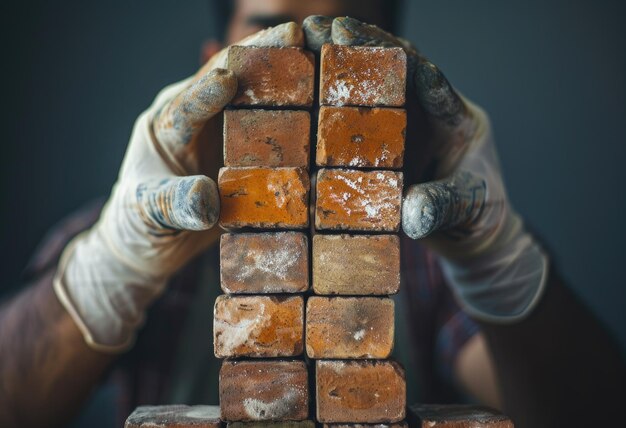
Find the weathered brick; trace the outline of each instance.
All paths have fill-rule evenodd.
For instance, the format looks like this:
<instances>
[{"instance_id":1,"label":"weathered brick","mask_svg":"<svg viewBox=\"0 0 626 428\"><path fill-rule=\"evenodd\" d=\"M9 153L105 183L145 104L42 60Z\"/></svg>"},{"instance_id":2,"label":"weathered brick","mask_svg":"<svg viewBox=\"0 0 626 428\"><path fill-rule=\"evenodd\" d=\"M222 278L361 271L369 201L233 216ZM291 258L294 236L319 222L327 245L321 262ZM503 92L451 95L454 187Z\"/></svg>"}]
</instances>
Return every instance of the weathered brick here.
<instances>
[{"instance_id":1,"label":"weathered brick","mask_svg":"<svg viewBox=\"0 0 626 428\"><path fill-rule=\"evenodd\" d=\"M224 110L224 166L296 167L308 167L310 151L310 112L302 111L244 109L240 110Z\"/></svg>"},{"instance_id":2,"label":"weathered brick","mask_svg":"<svg viewBox=\"0 0 626 428\"><path fill-rule=\"evenodd\" d=\"M306 420L308 415L308 404L309 398L307 369L304 361L261 360L257 361L227 361L222 364L219 377L219 391L222 420L231 422L236 421L265 421Z\"/></svg>"},{"instance_id":3,"label":"weathered brick","mask_svg":"<svg viewBox=\"0 0 626 428\"><path fill-rule=\"evenodd\" d=\"M314 79L314 58L313 54L300 48L290 47L265 47L231 46L228 53L227 68L233 71L238 80L238 90L230 104L238 106L281 106L304 107L311 106L313 101Z\"/></svg>"},{"instance_id":4,"label":"weathered brick","mask_svg":"<svg viewBox=\"0 0 626 428\"><path fill-rule=\"evenodd\" d=\"M385 171L362 171L342 169L320 169L317 176L316 193L315 225L318 230L388 231L394 232L399 230L401 214L403 176L401 172Z\"/></svg>"},{"instance_id":5,"label":"weathered brick","mask_svg":"<svg viewBox=\"0 0 626 428\"><path fill-rule=\"evenodd\" d=\"M225 228L239 228L243 227L300 229L308 227L309 215L308 207L310 182L309 177L305 169L297 168L266 168L244 167L240 168L226 167L219 170L218 183L221 201L220 220L220 225Z\"/></svg>"},{"instance_id":6,"label":"weathered brick","mask_svg":"<svg viewBox=\"0 0 626 428\"><path fill-rule=\"evenodd\" d=\"M390 169L402 168L403 163L406 126L406 113L405 109L387 108L341 107L322 106L319 112L319 116L316 153L316 164L321 166L358 167Z\"/></svg>"},{"instance_id":7,"label":"weathered brick","mask_svg":"<svg viewBox=\"0 0 626 428\"><path fill-rule=\"evenodd\" d=\"M397 235L324 235L318 234L313 237L312 256L312 277L313 289L316 294L329 295L333 294L346 295L386 295L398 293L400 284L400 241Z\"/></svg>"},{"instance_id":8,"label":"weathered brick","mask_svg":"<svg viewBox=\"0 0 626 428\"><path fill-rule=\"evenodd\" d=\"M406 53L400 48L360 47L325 44L321 51L320 78L320 104L325 105L382 106L401 107L405 104L406 81Z\"/></svg>"},{"instance_id":9,"label":"weathered brick","mask_svg":"<svg viewBox=\"0 0 626 428\"><path fill-rule=\"evenodd\" d=\"M406 422L403 421L401 422L385 424L348 424L344 423L340 424L323 424L323 428L409 428Z\"/></svg>"},{"instance_id":10,"label":"weathered brick","mask_svg":"<svg viewBox=\"0 0 626 428\"><path fill-rule=\"evenodd\" d=\"M305 292L309 286L309 271L308 238L303 232L278 232L276 233L256 233L222 234L220 245L220 264L221 288L225 293L242 294L291 293Z\"/></svg>"},{"instance_id":11,"label":"weathered brick","mask_svg":"<svg viewBox=\"0 0 626 428\"><path fill-rule=\"evenodd\" d=\"M315 428L315 422L311 420L306 420L304 421L292 421L270 422L232 422L227 424L227 428Z\"/></svg>"},{"instance_id":12,"label":"weathered brick","mask_svg":"<svg viewBox=\"0 0 626 428\"><path fill-rule=\"evenodd\" d=\"M513 424L511 420L496 410L481 406L463 405L418 404L409 407L407 418L411 427L422 428L462 428L473 427L496 428L513 428Z\"/></svg>"},{"instance_id":13,"label":"weathered brick","mask_svg":"<svg viewBox=\"0 0 626 428\"><path fill-rule=\"evenodd\" d=\"M236 357L288 357L301 355L303 351L304 325L304 301L302 296L239 296L221 295L216 299L214 314L214 351L217 358Z\"/></svg>"},{"instance_id":14,"label":"weathered brick","mask_svg":"<svg viewBox=\"0 0 626 428\"><path fill-rule=\"evenodd\" d=\"M403 369L395 361L376 361L316 360L316 391L317 421L324 423L379 423L398 422L403 420L405 416L406 396L406 387Z\"/></svg>"},{"instance_id":15,"label":"weathered brick","mask_svg":"<svg viewBox=\"0 0 626 428\"><path fill-rule=\"evenodd\" d=\"M306 309L306 349L308 357L316 359L384 359L389 357L393 349L394 341L394 302L390 298L370 297L327 297L313 296L308 299Z\"/></svg>"},{"instance_id":16,"label":"weathered brick","mask_svg":"<svg viewBox=\"0 0 626 428\"><path fill-rule=\"evenodd\" d=\"M163 405L159 406L143 406L137 407L127 419L124 428L187 428L191 427L198 428L218 428L221 426L219 406L197 405L193 406L179 405Z\"/></svg>"}]
</instances>

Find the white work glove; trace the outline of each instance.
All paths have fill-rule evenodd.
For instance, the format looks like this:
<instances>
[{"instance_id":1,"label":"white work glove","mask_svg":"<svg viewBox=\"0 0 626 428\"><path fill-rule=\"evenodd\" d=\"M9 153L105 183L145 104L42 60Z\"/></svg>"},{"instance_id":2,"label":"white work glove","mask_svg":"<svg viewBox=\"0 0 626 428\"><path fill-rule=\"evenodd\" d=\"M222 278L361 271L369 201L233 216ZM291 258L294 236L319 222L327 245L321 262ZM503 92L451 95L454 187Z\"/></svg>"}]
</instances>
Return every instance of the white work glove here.
<instances>
[{"instance_id":1,"label":"white work glove","mask_svg":"<svg viewBox=\"0 0 626 428\"><path fill-rule=\"evenodd\" d=\"M54 287L57 295L76 323L90 346L98 350L116 352L124 350L132 344L136 330L142 323L147 307L162 292L169 277L217 238L218 232L211 229L219 218L219 197L215 182L206 175L216 177L221 161L221 132L210 119L222 110L236 93L237 81L233 73L225 69L226 49L212 57L194 77L165 88L156 98L151 107L138 117L116 182L99 220L91 229L75 238L64 251L54 281ZM237 44L261 46L303 46L304 40L301 27L294 23L287 23L252 35Z\"/></svg>"},{"instance_id":2,"label":"white work glove","mask_svg":"<svg viewBox=\"0 0 626 428\"><path fill-rule=\"evenodd\" d=\"M409 126L422 118L418 141L407 141L407 155L416 151L417 157L405 156L405 169L430 170L433 181L409 186L403 202L402 223L404 232L413 239L424 238L423 242L439 255L444 274L465 311L479 320L502 323L523 319L538 302L546 282L548 259L538 243L525 230L521 219L509 203L501 173L488 116L482 109L457 94L438 68L427 60L407 42L377 28L350 18L330 18L318 16L307 18L303 25L309 46L315 50L325 42L347 45L402 47L408 55L408 96Z\"/></svg>"}]
</instances>

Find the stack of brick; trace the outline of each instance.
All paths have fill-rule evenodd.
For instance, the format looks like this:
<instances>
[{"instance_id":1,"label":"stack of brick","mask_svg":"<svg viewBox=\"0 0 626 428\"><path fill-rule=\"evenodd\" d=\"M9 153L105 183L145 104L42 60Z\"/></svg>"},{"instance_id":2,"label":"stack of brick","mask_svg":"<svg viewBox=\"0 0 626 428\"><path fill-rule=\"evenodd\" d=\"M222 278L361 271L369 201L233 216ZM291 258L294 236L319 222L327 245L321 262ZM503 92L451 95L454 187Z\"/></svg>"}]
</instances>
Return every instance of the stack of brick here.
<instances>
[{"instance_id":1,"label":"stack of brick","mask_svg":"<svg viewBox=\"0 0 626 428\"><path fill-rule=\"evenodd\" d=\"M394 342L394 301L388 296L398 292L400 283L400 253L398 232L400 227L403 174L397 170L403 167L406 121L405 101L406 81L406 56L402 49L324 45L321 50L319 113L316 154L317 173L315 212L315 234L312 247L312 286L315 296L308 298L306 312L306 354L316 361L316 419L327 427L380 425L405 426L406 385L403 368L390 358Z\"/></svg>"},{"instance_id":2,"label":"stack of brick","mask_svg":"<svg viewBox=\"0 0 626 428\"><path fill-rule=\"evenodd\" d=\"M309 418L309 376L304 354L315 361L316 420L328 428L405 427L406 387L403 369L390 358L394 343L394 303L389 296L398 292L400 284L400 223L406 119L405 109L406 58L402 49L324 45L321 54L318 126L316 153L315 232L309 258L309 162L314 79L314 56L298 48L231 47L227 66L238 76L238 92L224 115L224 165L218 178L221 202L220 226L233 232L222 235L220 246L220 281L224 294L216 299L214 311L214 353L224 360L219 376L220 406L139 406L127 419L126 427L222 427L225 421L228 428L315 428L315 422ZM410 426L447 428L473 426L512 428L511 420L489 409L460 406L417 405L408 409ZM309 290L311 264L313 295L305 302L305 295Z\"/></svg>"},{"instance_id":3,"label":"stack of brick","mask_svg":"<svg viewBox=\"0 0 626 428\"><path fill-rule=\"evenodd\" d=\"M220 171L218 180L221 202L220 226L228 230L240 232L222 234L220 245L220 278L222 290L227 294L217 297L214 310L214 353L219 358L225 358L220 371L219 382L221 417L231 427L261 423L277 426L312 426L309 416L309 391L308 370L304 358L304 293L309 289L309 241L305 231L309 225L309 208L310 108L313 102L314 80L314 57L300 48L263 48L234 46L228 53L228 66L238 78L238 91L229 108L224 113L224 167Z\"/></svg>"}]
</instances>

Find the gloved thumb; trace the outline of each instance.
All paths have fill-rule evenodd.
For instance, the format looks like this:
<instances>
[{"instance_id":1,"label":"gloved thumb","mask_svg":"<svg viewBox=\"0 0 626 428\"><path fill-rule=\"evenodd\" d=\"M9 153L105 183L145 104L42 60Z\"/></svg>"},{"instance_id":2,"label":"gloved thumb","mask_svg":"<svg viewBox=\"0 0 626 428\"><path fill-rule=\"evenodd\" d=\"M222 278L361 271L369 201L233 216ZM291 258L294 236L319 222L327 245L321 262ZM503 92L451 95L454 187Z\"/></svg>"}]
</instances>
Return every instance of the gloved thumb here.
<instances>
[{"instance_id":1,"label":"gloved thumb","mask_svg":"<svg viewBox=\"0 0 626 428\"><path fill-rule=\"evenodd\" d=\"M209 229L214 226L218 219L220 206L218 190L214 181L206 176L199 175L184 177L172 177L149 181L138 185L137 192L138 209L143 220L155 230L163 229L200 231Z\"/></svg>"},{"instance_id":2,"label":"gloved thumb","mask_svg":"<svg viewBox=\"0 0 626 428\"><path fill-rule=\"evenodd\" d=\"M438 230L443 230L468 224L477 219L484 208L486 195L486 184L484 180L468 172L461 171L446 179L437 181L413 185L409 187L403 200L402 219L402 227L406 234L413 239L419 239L425 237Z\"/></svg>"}]
</instances>

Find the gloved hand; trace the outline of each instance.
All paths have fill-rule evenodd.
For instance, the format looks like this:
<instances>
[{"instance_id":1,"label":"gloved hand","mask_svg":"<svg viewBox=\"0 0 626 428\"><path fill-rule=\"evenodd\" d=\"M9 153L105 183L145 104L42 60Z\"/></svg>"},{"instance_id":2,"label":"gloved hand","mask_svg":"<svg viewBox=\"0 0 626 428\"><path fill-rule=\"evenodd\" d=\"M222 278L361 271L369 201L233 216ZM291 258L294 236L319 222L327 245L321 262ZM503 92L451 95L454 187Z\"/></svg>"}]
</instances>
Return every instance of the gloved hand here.
<instances>
[{"instance_id":1,"label":"gloved hand","mask_svg":"<svg viewBox=\"0 0 626 428\"><path fill-rule=\"evenodd\" d=\"M540 246L524 228L521 218L512 208L506 195L488 116L483 110L458 94L437 67L426 59L409 43L378 28L350 18L333 18L313 16L306 19L303 25L309 48L318 50L323 43L369 46L402 47L407 54L408 86L407 106L410 123L421 122L421 131L414 141L407 141L406 169L419 170L420 180L432 180L408 187L403 202L402 223L404 232L413 239L421 239L439 255L443 271L457 298L468 313L478 319L491 322L513 322L526 316L538 302L546 281L548 260ZM409 156L414 151L419 157Z\"/></svg>"},{"instance_id":2,"label":"gloved hand","mask_svg":"<svg viewBox=\"0 0 626 428\"><path fill-rule=\"evenodd\" d=\"M216 239L217 233L210 230L219 218L219 197L215 182L205 175L217 176L221 138L211 137L212 117L221 111L236 93L237 81L233 73L225 69L226 49L216 55L191 78L168 87L159 94L150 108L138 117L117 180L98 222L91 229L74 239L64 251L54 281L56 294L77 324L89 345L96 349L113 352L124 350L132 344L136 330L143 320L146 308L163 290L167 280L172 274ZM304 39L301 27L294 23L287 23L254 34L237 44L263 46L303 46Z\"/></svg>"}]
</instances>

